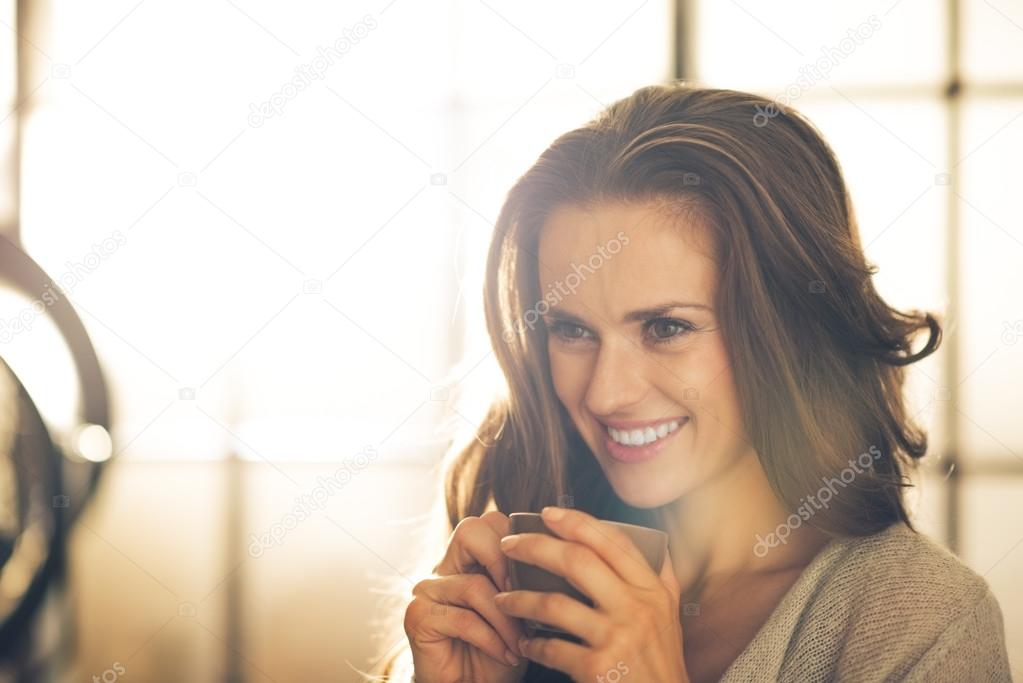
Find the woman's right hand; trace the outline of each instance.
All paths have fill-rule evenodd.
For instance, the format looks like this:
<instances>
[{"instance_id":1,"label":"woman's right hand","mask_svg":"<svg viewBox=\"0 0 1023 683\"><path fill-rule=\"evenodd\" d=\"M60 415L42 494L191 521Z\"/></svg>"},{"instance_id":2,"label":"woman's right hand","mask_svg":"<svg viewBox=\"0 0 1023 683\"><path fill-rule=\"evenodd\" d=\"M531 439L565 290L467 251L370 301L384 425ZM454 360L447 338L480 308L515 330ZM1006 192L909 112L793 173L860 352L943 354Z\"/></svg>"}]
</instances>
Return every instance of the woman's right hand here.
<instances>
[{"instance_id":1,"label":"woman's right hand","mask_svg":"<svg viewBox=\"0 0 1023 683\"><path fill-rule=\"evenodd\" d=\"M433 576L416 584L412 592L414 597L405 612L404 628L410 644L417 683L517 683L524 675L529 661L520 656L517 643L524 634L520 620L505 614L494 603L494 594L507 590L509 560L499 547L499 540L510 533L510 519L499 511L489 511L478 517L467 517L459 522L452 534L444 557L434 570ZM506 658L509 654L519 661L516 665Z\"/></svg>"}]
</instances>

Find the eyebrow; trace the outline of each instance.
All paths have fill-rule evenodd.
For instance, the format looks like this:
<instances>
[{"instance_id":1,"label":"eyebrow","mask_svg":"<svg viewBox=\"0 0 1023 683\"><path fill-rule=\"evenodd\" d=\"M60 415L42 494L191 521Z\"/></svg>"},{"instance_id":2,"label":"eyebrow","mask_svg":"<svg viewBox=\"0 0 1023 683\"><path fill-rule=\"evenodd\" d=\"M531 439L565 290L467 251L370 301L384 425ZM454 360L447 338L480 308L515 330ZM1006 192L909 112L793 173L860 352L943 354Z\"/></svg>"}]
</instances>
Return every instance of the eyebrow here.
<instances>
[{"instance_id":1,"label":"eyebrow","mask_svg":"<svg viewBox=\"0 0 1023 683\"><path fill-rule=\"evenodd\" d=\"M623 315L622 323L639 322L664 316L670 311L677 308L691 308L712 311L711 307L700 303L671 301L649 308L636 310ZM549 309L549 317L576 323L585 323L582 318L574 314L556 309Z\"/></svg>"}]
</instances>

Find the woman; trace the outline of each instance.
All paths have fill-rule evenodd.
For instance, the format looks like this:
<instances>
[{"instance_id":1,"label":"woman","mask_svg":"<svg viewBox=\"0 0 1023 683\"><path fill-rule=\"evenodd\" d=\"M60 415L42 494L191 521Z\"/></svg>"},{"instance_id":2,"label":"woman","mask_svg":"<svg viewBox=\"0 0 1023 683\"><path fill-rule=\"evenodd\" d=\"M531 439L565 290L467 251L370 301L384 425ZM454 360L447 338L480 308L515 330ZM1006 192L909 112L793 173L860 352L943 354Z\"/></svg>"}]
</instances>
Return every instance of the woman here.
<instances>
[{"instance_id":1,"label":"woman","mask_svg":"<svg viewBox=\"0 0 1023 683\"><path fill-rule=\"evenodd\" d=\"M912 527L902 498L906 472L927 452L927 436L909 417L902 395L904 368L937 350L942 328L931 314L893 310L873 287L843 176L831 150L807 120L759 96L676 84L645 87L610 106L595 120L558 138L510 190L490 244L484 295L489 334L508 385L507 396L493 403L475 441L455 456L444 472L449 543L429 577L416 584L404 613L405 672L391 662L384 676L423 683L540 681L935 680L1009 680L1001 611L983 578ZM514 557L563 575L594 602L592 607L565 596L509 590L508 561ZM658 573L643 564L630 542L599 519L655 526L669 532L669 554ZM509 535L508 513L542 509L556 536ZM521 639L526 618L560 626L573 637ZM910 344L925 329L928 338L915 353Z\"/></svg>"}]
</instances>

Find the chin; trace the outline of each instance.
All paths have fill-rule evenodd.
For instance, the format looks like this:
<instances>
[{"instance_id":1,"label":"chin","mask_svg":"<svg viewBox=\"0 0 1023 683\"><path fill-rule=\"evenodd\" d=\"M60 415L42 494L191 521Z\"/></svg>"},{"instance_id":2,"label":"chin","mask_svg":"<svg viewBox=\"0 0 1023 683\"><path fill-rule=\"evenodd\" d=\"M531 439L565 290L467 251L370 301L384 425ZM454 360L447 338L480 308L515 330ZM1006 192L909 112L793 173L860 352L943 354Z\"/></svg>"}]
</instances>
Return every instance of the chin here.
<instances>
[{"instance_id":1,"label":"chin","mask_svg":"<svg viewBox=\"0 0 1023 683\"><path fill-rule=\"evenodd\" d=\"M614 477L608 477L609 482L619 499L626 504L636 509L654 509L675 501L686 492L673 489L660 490L648 482L635 479L627 482L616 482ZM663 478L660 483L663 487Z\"/></svg>"}]
</instances>

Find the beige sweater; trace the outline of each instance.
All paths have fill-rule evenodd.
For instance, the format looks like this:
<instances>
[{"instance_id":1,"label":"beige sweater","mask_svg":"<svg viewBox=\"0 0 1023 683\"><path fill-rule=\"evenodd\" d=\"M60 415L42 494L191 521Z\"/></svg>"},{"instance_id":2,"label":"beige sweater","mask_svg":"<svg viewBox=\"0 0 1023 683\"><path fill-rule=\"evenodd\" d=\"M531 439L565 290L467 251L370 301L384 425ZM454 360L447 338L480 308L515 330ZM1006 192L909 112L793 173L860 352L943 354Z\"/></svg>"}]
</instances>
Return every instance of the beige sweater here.
<instances>
[{"instance_id":1,"label":"beige sweater","mask_svg":"<svg viewBox=\"0 0 1023 683\"><path fill-rule=\"evenodd\" d=\"M727 670L720 683L744 681L903 681L996 682L1011 681L1001 610L986 581L945 548L900 522L881 532L865 537L835 538L821 550L789 590L752 641Z\"/></svg>"}]
</instances>

